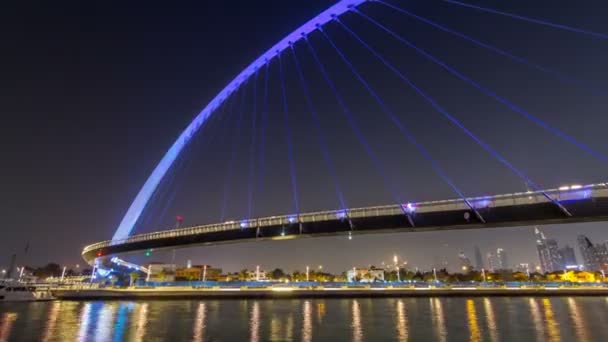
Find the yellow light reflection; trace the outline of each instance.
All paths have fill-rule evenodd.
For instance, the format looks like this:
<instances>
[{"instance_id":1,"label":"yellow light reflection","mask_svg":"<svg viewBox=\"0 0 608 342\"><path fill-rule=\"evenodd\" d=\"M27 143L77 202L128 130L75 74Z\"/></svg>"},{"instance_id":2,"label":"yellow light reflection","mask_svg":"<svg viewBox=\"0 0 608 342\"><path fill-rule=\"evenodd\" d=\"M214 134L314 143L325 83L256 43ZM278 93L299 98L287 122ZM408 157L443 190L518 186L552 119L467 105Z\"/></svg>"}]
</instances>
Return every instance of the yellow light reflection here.
<instances>
[{"instance_id":1,"label":"yellow light reflection","mask_svg":"<svg viewBox=\"0 0 608 342\"><path fill-rule=\"evenodd\" d=\"M540 309L536 299L532 298L529 299L530 310L532 317L532 318L536 332L536 340L540 341L544 340L544 327L542 321Z\"/></svg>"},{"instance_id":2,"label":"yellow light reflection","mask_svg":"<svg viewBox=\"0 0 608 342\"><path fill-rule=\"evenodd\" d=\"M584 319L581 311L575 299L570 297L568 300L568 304L570 312L570 316L573 320L578 341L589 341L589 337L588 337Z\"/></svg>"},{"instance_id":3,"label":"yellow light reflection","mask_svg":"<svg viewBox=\"0 0 608 342\"><path fill-rule=\"evenodd\" d=\"M491 341L497 341L498 339L498 328L496 322L494 311L493 309L491 300L488 298L484 298L484 307L486 315L488 331L489 331Z\"/></svg>"},{"instance_id":4,"label":"yellow light reflection","mask_svg":"<svg viewBox=\"0 0 608 342\"><path fill-rule=\"evenodd\" d=\"M321 324L324 316L325 316L326 312L326 306L324 302L322 302L317 304L317 320L318 324Z\"/></svg>"},{"instance_id":5,"label":"yellow light reflection","mask_svg":"<svg viewBox=\"0 0 608 342\"><path fill-rule=\"evenodd\" d=\"M405 305L402 300L398 300L396 306L396 323L398 339L400 341L407 341L409 337L408 324L408 320Z\"/></svg>"},{"instance_id":6,"label":"yellow light reflection","mask_svg":"<svg viewBox=\"0 0 608 342\"><path fill-rule=\"evenodd\" d=\"M194 326L193 337L193 341L204 341L205 330L204 332L206 326L205 322L206 316L206 306L204 302L200 302L198 307Z\"/></svg>"},{"instance_id":7,"label":"yellow light reflection","mask_svg":"<svg viewBox=\"0 0 608 342\"><path fill-rule=\"evenodd\" d=\"M544 298L542 301L543 306L545 315L545 321L546 321L548 337L550 341L560 341L561 338L558 325L555 319L551 304L548 298Z\"/></svg>"},{"instance_id":8,"label":"yellow light reflection","mask_svg":"<svg viewBox=\"0 0 608 342\"><path fill-rule=\"evenodd\" d=\"M476 310L474 301L472 299L468 299L466 303L466 307L467 313L468 323L470 334L470 341L476 342L481 340L481 335L478 322Z\"/></svg>"},{"instance_id":9,"label":"yellow light reflection","mask_svg":"<svg viewBox=\"0 0 608 342\"><path fill-rule=\"evenodd\" d=\"M352 307L352 325L353 341L355 342L359 342L363 340L363 334L361 316L361 312L360 305L357 300L353 300Z\"/></svg>"},{"instance_id":10,"label":"yellow light reflection","mask_svg":"<svg viewBox=\"0 0 608 342\"><path fill-rule=\"evenodd\" d=\"M437 298L431 298L431 306L432 318L435 329L436 330L437 340L441 342L445 342L447 339L447 333L444 315L441 299Z\"/></svg>"},{"instance_id":11,"label":"yellow light reflection","mask_svg":"<svg viewBox=\"0 0 608 342\"><path fill-rule=\"evenodd\" d=\"M276 341L281 339L281 323L277 317L273 316L270 323L270 340Z\"/></svg>"},{"instance_id":12,"label":"yellow light reflection","mask_svg":"<svg viewBox=\"0 0 608 342\"><path fill-rule=\"evenodd\" d=\"M138 342L144 341L145 336L148 322L148 303L144 303L139 306L135 330L135 336L134 340Z\"/></svg>"},{"instance_id":13,"label":"yellow light reflection","mask_svg":"<svg viewBox=\"0 0 608 342\"><path fill-rule=\"evenodd\" d=\"M312 320L312 302L308 300L303 303L303 312L302 335L302 341L307 342L311 342L313 333Z\"/></svg>"},{"instance_id":14,"label":"yellow light reflection","mask_svg":"<svg viewBox=\"0 0 608 342\"><path fill-rule=\"evenodd\" d=\"M250 341L252 342L256 342L260 341L260 336L259 338L260 330L260 306L258 301L254 301L252 307L249 325L250 325Z\"/></svg>"},{"instance_id":15,"label":"yellow light reflection","mask_svg":"<svg viewBox=\"0 0 608 342\"><path fill-rule=\"evenodd\" d=\"M9 340L11 330L14 323L17 319L18 315L17 313L8 312L3 314L2 318L2 322L0 325L0 341L4 342Z\"/></svg>"},{"instance_id":16,"label":"yellow light reflection","mask_svg":"<svg viewBox=\"0 0 608 342\"><path fill-rule=\"evenodd\" d=\"M52 338L54 334L58 316L60 311L61 303L62 302L56 301L52 304L49 314L44 333L41 341L47 342Z\"/></svg>"},{"instance_id":17,"label":"yellow light reflection","mask_svg":"<svg viewBox=\"0 0 608 342\"><path fill-rule=\"evenodd\" d=\"M78 302L57 302L60 303L60 308L57 319L55 324L55 328L52 339L63 341L74 341L78 339L80 326L79 325L80 321L79 314L82 304Z\"/></svg>"},{"instance_id":18,"label":"yellow light reflection","mask_svg":"<svg viewBox=\"0 0 608 342\"><path fill-rule=\"evenodd\" d=\"M287 319L285 334L285 338L284 340L288 341L292 341L293 339L294 324L294 320L292 316L289 316Z\"/></svg>"}]
</instances>

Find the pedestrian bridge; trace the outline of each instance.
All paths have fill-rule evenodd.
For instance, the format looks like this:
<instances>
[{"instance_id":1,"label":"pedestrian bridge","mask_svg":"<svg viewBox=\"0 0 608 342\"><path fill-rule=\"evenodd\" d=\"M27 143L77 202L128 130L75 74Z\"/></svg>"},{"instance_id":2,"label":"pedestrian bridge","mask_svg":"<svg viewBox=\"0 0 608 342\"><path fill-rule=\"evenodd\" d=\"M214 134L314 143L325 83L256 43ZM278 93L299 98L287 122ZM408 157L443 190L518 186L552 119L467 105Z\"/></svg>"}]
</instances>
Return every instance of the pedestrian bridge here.
<instances>
[{"instance_id":1,"label":"pedestrian bridge","mask_svg":"<svg viewBox=\"0 0 608 342\"><path fill-rule=\"evenodd\" d=\"M336 235L346 235L350 238L355 234L491 228L598 221L608 221L608 182L584 186L574 185L556 189L481 197L414 203L307 213L262 218L196 226L135 235L123 240L99 242L85 247L82 252L83 259L92 264L96 258L125 253L139 252L152 249L168 249L207 245L264 240L278 240L305 237Z\"/></svg>"}]
</instances>

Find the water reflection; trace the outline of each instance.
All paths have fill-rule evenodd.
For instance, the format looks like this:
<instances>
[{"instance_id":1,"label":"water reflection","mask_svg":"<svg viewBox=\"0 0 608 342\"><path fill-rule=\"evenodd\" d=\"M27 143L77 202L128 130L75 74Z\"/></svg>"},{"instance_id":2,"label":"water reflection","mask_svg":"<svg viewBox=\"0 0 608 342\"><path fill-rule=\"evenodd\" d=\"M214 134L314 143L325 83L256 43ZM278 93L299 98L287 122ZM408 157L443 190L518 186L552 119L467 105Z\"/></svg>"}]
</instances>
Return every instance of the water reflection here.
<instances>
[{"instance_id":1,"label":"water reflection","mask_svg":"<svg viewBox=\"0 0 608 342\"><path fill-rule=\"evenodd\" d=\"M442 305L442 301L438 298L431 298L431 309L432 319L434 327L437 340L441 342L445 342L447 338L446 323L445 325L444 313Z\"/></svg>"},{"instance_id":2,"label":"water reflection","mask_svg":"<svg viewBox=\"0 0 608 342\"><path fill-rule=\"evenodd\" d=\"M466 307L470 336L469 340L474 342L481 341L481 335L479 327L477 315L474 301L472 299L468 299L466 303Z\"/></svg>"},{"instance_id":3,"label":"water reflection","mask_svg":"<svg viewBox=\"0 0 608 342\"><path fill-rule=\"evenodd\" d=\"M548 298L543 298L542 302L545 314L545 321L546 321L548 337L550 341L560 341L561 338L558 325L555 319L554 314L551 303Z\"/></svg>"},{"instance_id":4,"label":"water reflection","mask_svg":"<svg viewBox=\"0 0 608 342\"><path fill-rule=\"evenodd\" d=\"M530 310L535 329L536 329L536 340L540 341L544 340L544 329L539 306L535 298L530 298L529 300Z\"/></svg>"},{"instance_id":5,"label":"water reflection","mask_svg":"<svg viewBox=\"0 0 608 342\"><path fill-rule=\"evenodd\" d=\"M399 341L407 341L409 336L408 327L408 322L406 310L403 300L398 300L396 306L396 318L397 336Z\"/></svg>"},{"instance_id":6,"label":"water reflection","mask_svg":"<svg viewBox=\"0 0 608 342\"><path fill-rule=\"evenodd\" d=\"M324 302L321 302L317 304L317 323L320 324L321 324L326 312L326 307Z\"/></svg>"},{"instance_id":7,"label":"water reflection","mask_svg":"<svg viewBox=\"0 0 608 342\"><path fill-rule=\"evenodd\" d=\"M144 340L146 333L147 326L148 322L148 305L149 304L145 303L138 306L139 311L138 309L134 340L139 342Z\"/></svg>"},{"instance_id":8,"label":"water reflection","mask_svg":"<svg viewBox=\"0 0 608 342\"><path fill-rule=\"evenodd\" d=\"M257 342L261 339L259 339L260 321L260 311L259 302L255 301L252 306L251 315L249 323L250 327L250 341L253 342Z\"/></svg>"},{"instance_id":9,"label":"water reflection","mask_svg":"<svg viewBox=\"0 0 608 342\"><path fill-rule=\"evenodd\" d=\"M272 341L296 341L310 342L318 340L337 341L371 341L391 339L401 341L500 341L502 332L514 338L519 335L524 341L558 341L563 340L587 341L604 340L602 328L605 317L600 313L608 307L604 298L576 298L552 299L538 298L516 298L517 307L501 299L491 298L467 299L423 298L409 299L402 298L373 300L374 311L366 300L354 299L320 300L242 301L220 301L216 300L160 302L61 302L35 303L11 306L0 306L0 310L11 310L11 312L0 312L0 341L17 340L66 341L148 341L170 337L176 341L189 341L248 340L253 342ZM447 324L448 319L461 320L464 313L467 327L459 323ZM504 319L515 309L516 315L522 315L521 309L530 312L513 319ZM191 322L185 328L174 322ZM169 326L168 317L175 323ZM320 318L325 324L316 324Z\"/></svg>"},{"instance_id":10,"label":"water reflection","mask_svg":"<svg viewBox=\"0 0 608 342\"><path fill-rule=\"evenodd\" d=\"M55 328L60 310L61 306L60 302L56 301L55 303L54 301L50 310L49 314L44 333L42 339L42 341L46 342L50 340L53 336L55 332Z\"/></svg>"},{"instance_id":11,"label":"water reflection","mask_svg":"<svg viewBox=\"0 0 608 342\"><path fill-rule=\"evenodd\" d=\"M0 325L0 342L8 341L14 323L17 319L18 315L17 313L7 312L2 315L2 321Z\"/></svg>"},{"instance_id":12,"label":"water reflection","mask_svg":"<svg viewBox=\"0 0 608 342\"><path fill-rule=\"evenodd\" d=\"M285 334L285 340L289 341L293 340L294 322L293 316L290 315L287 319Z\"/></svg>"},{"instance_id":13,"label":"water reflection","mask_svg":"<svg viewBox=\"0 0 608 342\"><path fill-rule=\"evenodd\" d=\"M205 326L206 306L204 302L200 302L198 306L195 321L193 335L193 341L204 341L205 330L204 332Z\"/></svg>"},{"instance_id":14,"label":"water reflection","mask_svg":"<svg viewBox=\"0 0 608 342\"><path fill-rule=\"evenodd\" d=\"M91 308L92 304L90 303L86 303L83 308L81 313L80 322L80 328L78 334L78 340L81 341L85 341L87 337L90 321L91 312Z\"/></svg>"},{"instance_id":15,"label":"water reflection","mask_svg":"<svg viewBox=\"0 0 608 342\"><path fill-rule=\"evenodd\" d=\"M498 340L498 328L496 322L494 311L492 305L492 301L488 298L484 298L484 307L487 321L487 325L490 336L490 340L494 342Z\"/></svg>"},{"instance_id":16,"label":"water reflection","mask_svg":"<svg viewBox=\"0 0 608 342\"><path fill-rule=\"evenodd\" d=\"M113 340L116 341L121 341L125 339L123 337L128 324L130 313L133 307L133 303L121 303L118 309L117 317L114 325L114 329Z\"/></svg>"},{"instance_id":17,"label":"water reflection","mask_svg":"<svg viewBox=\"0 0 608 342\"><path fill-rule=\"evenodd\" d=\"M101 310L96 310L100 313L98 318L93 320L97 322L95 334L95 340L102 342L111 340L112 332L114 328L114 316L116 312L116 304L101 304Z\"/></svg>"},{"instance_id":18,"label":"water reflection","mask_svg":"<svg viewBox=\"0 0 608 342\"><path fill-rule=\"evenodd\" d=\"M357 300L353 300L352 303L352 323L351 323L353 339L354 342L359 342L363 340L363 334L361 318L361 311L359 302Z\"/></svg>"},{"instance_id":19,"label":"water reflection","mask_svg":"<svg viewBox=\"0 0 608 342\"><path fill-rule=\"evenodd\" d=\"M569 298L567 300L570 313L570 316L573 320L578 341L589 341L586 328L582 314L574 298Z\"/></svg>"},{"instance_id":20,"label":"water reflection","mask_svg":"<svg viewBox=\"0 0 608 342\"><path fill-rule=\"evenodd\" d=\"M308 300L306 300L303 305L303 311L302 334L302 341L307 342L311 342L312 340L313 329L312 326L312 303Z\"/></svg>"}]
</instances>

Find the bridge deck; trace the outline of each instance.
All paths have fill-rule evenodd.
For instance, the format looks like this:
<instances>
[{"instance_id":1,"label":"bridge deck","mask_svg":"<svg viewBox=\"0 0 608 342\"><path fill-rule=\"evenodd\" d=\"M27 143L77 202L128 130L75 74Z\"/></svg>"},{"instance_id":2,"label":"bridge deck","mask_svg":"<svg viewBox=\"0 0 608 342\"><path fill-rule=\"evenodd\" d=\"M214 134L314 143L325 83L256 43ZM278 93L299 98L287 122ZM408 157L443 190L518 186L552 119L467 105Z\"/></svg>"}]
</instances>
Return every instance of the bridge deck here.
<instances>
[{"instance_id":1,"label":"bridge deck","mask_svg":"<svg viewBox=\"0 0 608 342\"><path fill-rule=\"evenodd\" d=\"M372 233L392 231L404 232L449 229L484 228L556 223L563 223L608 220L608 184L602 183L588 186L575 186L543 191L470 198L467 203L461 199L448 200L308 213L297 215L287 215L206 225L135 235L124 240L99 242L85 247L82 253L85 260L90 263L97 257L160 248L183 247L199 244L213 244L260 239L281 239L305 236L316 236L342 234ZM545 195L561 203L573 216L568 216ZM469 203L482 215L484 222L475 216Z\"/></svg>"}]
</instances>

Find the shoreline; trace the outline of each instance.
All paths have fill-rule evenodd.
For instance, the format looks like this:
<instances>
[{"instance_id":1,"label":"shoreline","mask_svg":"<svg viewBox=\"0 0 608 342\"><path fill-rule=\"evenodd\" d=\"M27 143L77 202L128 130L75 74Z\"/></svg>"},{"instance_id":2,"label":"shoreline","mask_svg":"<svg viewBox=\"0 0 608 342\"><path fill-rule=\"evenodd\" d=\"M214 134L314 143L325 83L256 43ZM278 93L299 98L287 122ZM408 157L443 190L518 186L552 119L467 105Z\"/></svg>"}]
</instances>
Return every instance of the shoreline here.
<instances>
[{"instance_id":1,"label":"shoreline","mask_svg":"<svg viewBox=\"0 0 608 342\"><path fill-rule=\"evenodd\" d=\"M68 290L52 290L55 297L61 300L102 300L106 299L119 300L149 299L160 300L190 299L263 299L346 298L379 298L402 297L486 297L490 296L501 297L523 297L590 296L600 296L608 297L608 289L600 288L562 288L540 289L512 288L490 289L467 288L431 289L424 288L396 289L282 289L278 290L266 289L218 289L206 290L188 288L184 289L94 289Z\"/></svg>"}]
</instances>

